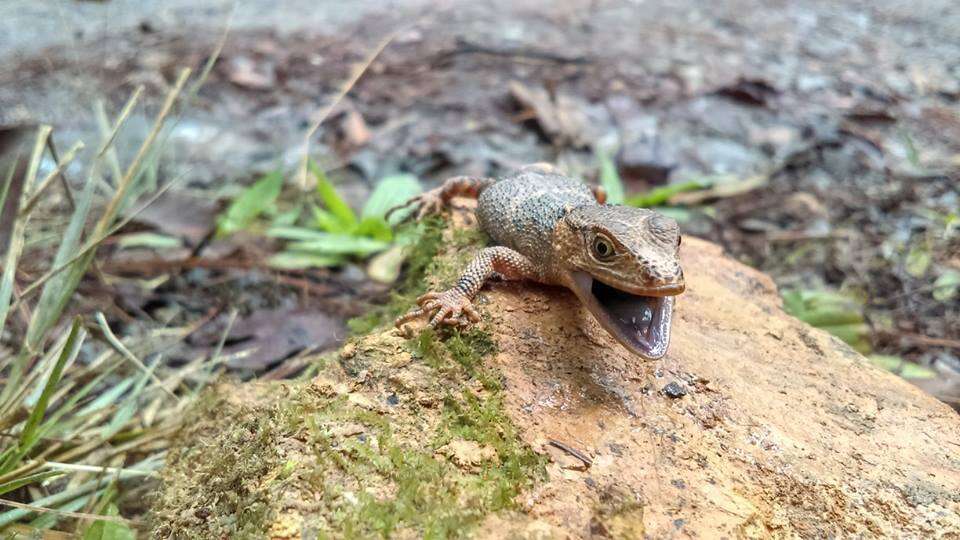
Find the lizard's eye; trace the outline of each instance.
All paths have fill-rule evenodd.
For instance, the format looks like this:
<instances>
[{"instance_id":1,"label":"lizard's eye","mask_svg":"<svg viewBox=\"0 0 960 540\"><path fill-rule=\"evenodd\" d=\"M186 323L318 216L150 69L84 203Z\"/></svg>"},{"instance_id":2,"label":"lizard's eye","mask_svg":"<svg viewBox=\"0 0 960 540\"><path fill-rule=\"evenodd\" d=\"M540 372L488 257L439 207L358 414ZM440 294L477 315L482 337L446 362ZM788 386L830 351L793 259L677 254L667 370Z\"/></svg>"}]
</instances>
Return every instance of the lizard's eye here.
<instances>
[{"instance_id":1,"label":"lizard's eye","mask_svg":"<svg viewBox=\"0 0 960 540\"><path fill-rule=\"evenodd\" d=\"M682 242L682 236L678 236L677 243L677 247L681 247L680 246Z\"/></svg>"},{"instance_id":2,"label":"lizard's eye","mask_svg":"<svg viewBox=\"0 0 960 540\"><path fill-rule=\"evenodd\" d=\"M607 238L598 235L594 238L592 246L592 251L595 258L599 260L609 260L615 253L612 242Z\"/></svg>"}]
</instances>

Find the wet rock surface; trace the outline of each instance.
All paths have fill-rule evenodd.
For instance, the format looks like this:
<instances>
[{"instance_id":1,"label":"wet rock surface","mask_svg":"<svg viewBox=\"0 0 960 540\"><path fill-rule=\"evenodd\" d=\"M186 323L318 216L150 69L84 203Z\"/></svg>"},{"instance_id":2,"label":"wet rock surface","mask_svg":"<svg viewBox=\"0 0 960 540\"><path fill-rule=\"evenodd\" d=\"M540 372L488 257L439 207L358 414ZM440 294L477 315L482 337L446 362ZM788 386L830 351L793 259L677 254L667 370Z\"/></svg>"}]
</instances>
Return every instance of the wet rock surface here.
<instances>
[{"instance_id":1,"label":"wet rock surface","mask_svg":"<svg viewBox=\"0 0 960 540\"><path fill-rule=\"evenodd\" d=\"M505 481L512 495L509 504L483 504L469 488L453 499L451 514L463 517L461 532L476 531L480 537L633 537L716 536L925 536L960 532L960 420L950 408L896 377L875 367L843 343L784 314L771 279L724 256L718 246L691 237L681 251L689 287L677 304L672 347L664 361L644 363L617 345L566 290L527 284L497 283L482 291L478 301L485 319L477 334L405 339L386 329L352 341L312 382L220 389L235 405L209 412L172 452L157 529L164 531L187 518L169 509L195 508L197 500L218 501L220 488L193 475L192 465L219 449L217 441L229 440L241 456L252 443L263 456L284 456L293 472L278 488L274 481L282 458L243 479L264 507L259 531L284 530L289 538L337 526L336 511L351 513L371 497L384 505L403 497L389 475L357 476L349 464L329 469L332 449L344 444L342 457L372 459L400 448L415 452L470 487ZM295 402L310 414L287 416L281 430L239 441L234 426L288 409ZM449 422L466 403L490 403L493 398L503 408L487 409L493 431L464 430ZM453 279L444 263L455 265L479 246L450 243L443 249L432 281ZM420 536L431 522L399 517L394 532ZM681 400L653 391L665 381L688 390ZM213 519L226 524L231 507L220 505ZM254 389L262 395L247 406L238 398ZM439 499L427 497L424 507L431 513ZM387 425L393 437L382 438Z\"/></svg>"}]
</instances>

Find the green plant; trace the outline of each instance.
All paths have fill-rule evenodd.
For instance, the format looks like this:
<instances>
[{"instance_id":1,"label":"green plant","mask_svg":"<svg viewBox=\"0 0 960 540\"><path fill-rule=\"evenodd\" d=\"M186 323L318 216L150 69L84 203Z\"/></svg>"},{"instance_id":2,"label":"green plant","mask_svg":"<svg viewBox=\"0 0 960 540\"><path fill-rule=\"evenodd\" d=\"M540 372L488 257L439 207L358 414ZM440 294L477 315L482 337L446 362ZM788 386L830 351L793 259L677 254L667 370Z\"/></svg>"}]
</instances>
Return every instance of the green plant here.
<instances>
[{"instance_id":1,"label":"green plant","mask_svg":"<svg viewBox=\"0 0 960 540\"><path fill-rule=\"evenodd\" d=\"M862 302L854 298L833 291L789 289L783 292L784 310L795 317L813 326L827 331L844 341L863 354L869 353L871 349L869 338L869 327L865 321Z\"/></svg>"},{"instance_id":2,"label":"green plant","mask_svg":"<svg viewBox=\"0 0 960 540\"><path fill-rule=\"evenodd\" d=\"M679 221L683 221L689 218L688 211L682 208L665 206L671 197L680 193L703 190L712 186L713 182L706 180L692 180L654 188L645 193L625 195L625 188L614 161L609 152L597 151L597 157L599 168L599 180L607 195L607 203L612 204L622 204L644 208L656 208L660 212Z\"/></svg>"},{"instance_id":3,"label":"green plant","mask_svg":"<svg viewBox=\"0 0 960 540\"><path fill-rule=\"evenodd\" d=\"M359 213L354 211L322 170L311 159L309 169L316 179L315 200L307 204L308 213L304 217L299 206L281 212L277 208L283 185L282 173L275 171L261 178L237 196L218 219L218 234L225 234L252 229L261 217L269 217L265 235L285 241L284 249L271 257L268 263L275 268L288 269L339 266L353 259L364 259L410 242L410 236L395 232L393 226L401 222L410 210L396 212L388 223L386 216L388 210L421 192L420 184L415 177L408 175L388 176L379 182ZM401 252L395 249L390 255L372 260L371 276L379 277L383 281L393 281L403 260Z\"/></svg>"}]
</instances>

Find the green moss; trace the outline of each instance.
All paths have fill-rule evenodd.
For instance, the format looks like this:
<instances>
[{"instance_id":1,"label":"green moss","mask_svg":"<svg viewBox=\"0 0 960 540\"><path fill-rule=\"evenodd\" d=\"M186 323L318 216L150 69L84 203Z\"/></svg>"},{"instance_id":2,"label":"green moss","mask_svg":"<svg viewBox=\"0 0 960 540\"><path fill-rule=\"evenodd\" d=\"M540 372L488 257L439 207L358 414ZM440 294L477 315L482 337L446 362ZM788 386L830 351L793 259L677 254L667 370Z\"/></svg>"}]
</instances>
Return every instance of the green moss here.
<instances>
[{"instance_id":1,"label":"green moss","mask_svg":"<svg viewBox=\"0 0 960 540\"><path fill-rule=\"evenodd\" d=\"M388 332L352 338L348 355L316 363L316 380L275 388L277 395L266 404L237 406L217 398L200 408L171 464L175 480L164 489L163 501L155 511L167 530L191 536L242 537L266 532L271 523L291 523L324 537L395 537L452 538L466 536L491 513L517 511L520 494L545 475L545 461L522 442L506 411L499 372L484 365L484 359L496 352L496 343L483 327L466 330L425 330L404 344L413 361L403 353L399 338ZM413 253L402 291L389 303L354 325L354 331L386 325L426 289L427 275L433 284L455 279L484 237L474 231L456 231L447 236L442 255L440 221L428 223ZM464 463L453 448L462 448L470 441L480 458ZM190 519L191 512L204 507L211 515L203 519ZM291 508L289 500L304 502Z\"/></svg>"},{"instance_id":2,"label":"green moss","mask_svg":"<svg viewBox=\"0 0 960 540\"><path fill-rule=\"evenodd\" d=\"M379 416L351 417L341 403L326 410L324 420L357 421L369 428L366 441L353 439L337 447L327 446L317 458L317 463L334 463L358 485L368 488L353 494L357 504L338 504L330 523L346 536L392 536L400 529L408 529L425 538L461 537L489 513L517 508L516 499L522 490L544 475L545 461L522 443L505 410L499 390L479 396L463 389L473 377L495 378L482 365L482 358L495 350L490 334L477 330L461 334L456 332L444 341L439 341L435 333L428 330L409 342L414 355L436 369L439 376L451 377L439 422L433 432L423 434L428 443L421 446L399 443L391 425ZM472 441L496 450L497 460L485 463L475 471L461 470L436 454L437 450L456 439ZM377 485L392 496L377 497ZM371 450L370 438L376 438L377 450Z\"/></svg>"},{"instance_id":3,"label":"green moss","mask_svg":"<svg viewBox=\"0 0 960 540\"><path fill-rule=\"evenodd\" d=\"M187 530L195 537L254 537L260 534L272 515L273 493L257 481L284 467L276 445L278 425L289 424L289 419L283 421L284 409L273 407L263 410L232 404L212 391L206 391L183 424L188 427L179 437L196 442L192 445L181 446L181 451L170 454L164 480L165 486L153 507L154 537L176 537ZM230 425L220 425L218 419L232 418ZM219 449L210 453L205 445L213 443Z\"/></svg>"},{"instance_id":4,"label":"green moss","mask_svg":"<svg viewBox=\"0 0 960 540\"><path fill-rule=\"evenodd\" d=\"M390 299L385 305L373 306L364 314L348 321L348 326L354 335L364 335L391 322L411 307L417 297L426 292L425 278L432 267L436 264L437 256L440 250L445 222L439 218L431 218L419 223L410 225L410 229L397 234L411 234L415 239L408 251L405 276L396 291L391 292Z\"/></svg>"}]
</instances>

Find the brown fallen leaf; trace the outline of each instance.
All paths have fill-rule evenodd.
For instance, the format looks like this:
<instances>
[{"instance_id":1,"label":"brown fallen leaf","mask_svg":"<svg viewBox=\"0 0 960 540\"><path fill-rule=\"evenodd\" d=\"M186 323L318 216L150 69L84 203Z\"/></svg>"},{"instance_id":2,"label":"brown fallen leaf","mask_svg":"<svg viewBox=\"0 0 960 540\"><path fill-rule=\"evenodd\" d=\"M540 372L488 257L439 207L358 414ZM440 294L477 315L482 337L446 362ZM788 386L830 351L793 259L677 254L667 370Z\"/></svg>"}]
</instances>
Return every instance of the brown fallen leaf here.
<instances>
[{"instance_id":1,"label":"brown fallen leaf","mask_svg":"<svg viewBox=\"0 0 960 540\"><path fill-rule=\"evenodd\" d=\"M237 85L245 88L256 90L266 90L274 87L276 83L276 74L274 64L267 62L257 62L250 58L245 56L238 56L230 59L226 64L226 72L228 80Z\"/></svg>"},{"instance_id":2,"label":"brown fallen leaf","mask_svg":"<svg viewBox=\"0 0 960 540\"><path fill-rule=\"evenodd\" d=\"M543 87L532 88L514 80L509 86L510 93L514 100L522 106L529 109L536 121L540 129L547 138L558 144L569 144L576 147L584 147L590 144L590 138L587 134L589 129L589 123L588 118L580 103L570 96L560 93L553 96Z\"/></svg>"},{"instance_id":3,"label":"brown fallen leaf","mask_svg":"<svg viewBox=\"0 0 960 540\"><path fill-rule=\"evenodd\" d=\"M760 79L752 79L740 78L732 84L722 87L715 91L715 94L727 97L734 100L748 105L759 106L766 106L769 100L778 95L779 91L771 85L765 81Z\"/></svg>"},{"instance_id":4,"label":"brown fallen leaf","mask_svg":"<svg viewBox=\"0 0 960 540\"><path fill-rule=\"evenodd\" d=\"M244 370L261 371L277 364L306 349L325 350L339 345L346 336L346 329L342 321L319 311L278 309L280 310L259 311L236 321L228 334L222 354L227 355L243 352L248 353L227 362L230 368ZM197 338L197 348L201 348L208 352L213 350L223 333L225 320L218 329L213 325Z\"/></svg>"},{"instance_id":5,"label":"brown fallen leaf","mask_svg":"<svg viewBox=\"0 0 960 540\"><path fill-rule=\"evenodd\" d=\"M692 206L713 200L732 197L744 194L766 185L769 178L767 175L760 174L741 180L721 182L708 189L681 193L671 196L668 202L673 205L688 205Z\"/></svg>"},{"instance_id":6,"label":"brown fallen leaf","mask_svg":"<svg viewBox=\"0 0 960 540\"><path fill-rule=\"evenodd\" d=\"M143 210L135 217L133 221L149 226L159 232L185 239L192 247L201 242L214 229L218 206L216 202L209 199L191 196L185 193L171 190Z\"/></svg>"}]
</instances>

